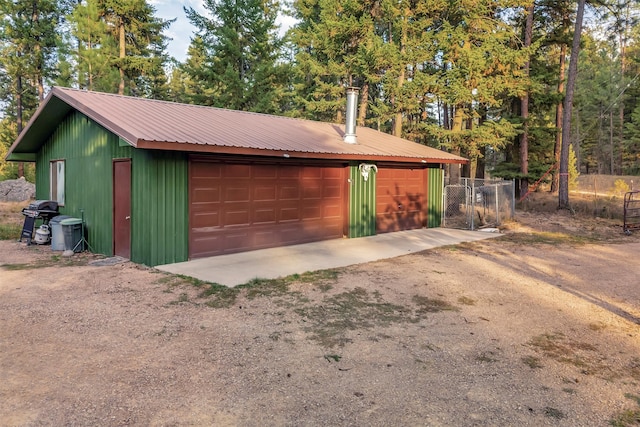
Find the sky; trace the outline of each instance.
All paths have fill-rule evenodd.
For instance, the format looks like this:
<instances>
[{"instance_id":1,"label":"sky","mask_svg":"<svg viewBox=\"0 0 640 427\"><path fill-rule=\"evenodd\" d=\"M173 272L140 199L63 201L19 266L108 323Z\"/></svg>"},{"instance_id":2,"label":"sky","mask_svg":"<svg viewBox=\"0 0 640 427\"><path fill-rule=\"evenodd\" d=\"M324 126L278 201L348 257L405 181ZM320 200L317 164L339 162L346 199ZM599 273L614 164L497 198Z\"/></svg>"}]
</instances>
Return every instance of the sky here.
<instances>
[{"instance_id":1,"label":"sky","mask_svg":"<svg viewBox=\"0 0 640 427\"><path fill-rule=\"evenodd\" d=\"M176 18L176 20L164 34L173 40L169 42L168 49L169 54L181 62L186 58L188 47L196 29L191 25L184 12L183 7L192 8L204 15L208 14L207 10L203 7L204 0L149 0L149 2L156 10L156 16L162 19L167 20ZM284 32L294 22L292 18L288 17L280 17L278 22L281 26L281 31Z\"/></svg>"},{"instance_id":2,"label":"sky","mask_svg":"<svg viewBox=\"0 0 640 427\"><path fill-rule=\"evenodd\" d=\"M152 0L148 2L156 9L156 16L162 19L167 20L176 18L176 21L165 31L165 35L172 39L169 43L168 48L169 54L178 60L183 61L186 57L188 47L196 28L191 25L184 12L183 7L191 7L200 13L205 14L206 10L204 9L202 0Z\"/></svg>"}]
</instances>

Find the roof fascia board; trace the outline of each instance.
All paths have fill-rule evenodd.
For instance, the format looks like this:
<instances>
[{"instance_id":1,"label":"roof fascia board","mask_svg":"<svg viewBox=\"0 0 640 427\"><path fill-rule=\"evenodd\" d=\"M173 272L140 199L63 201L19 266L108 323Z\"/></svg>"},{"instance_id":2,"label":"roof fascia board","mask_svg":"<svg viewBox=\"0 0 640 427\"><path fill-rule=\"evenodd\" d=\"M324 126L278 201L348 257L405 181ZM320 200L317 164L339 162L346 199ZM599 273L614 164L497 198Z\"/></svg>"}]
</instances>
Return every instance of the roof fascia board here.
<instances>
[{"instance_id":1,"label":"roof fascia board","mask_svg":"<svg viewBox=\"0 0 640 427\"><path fill-rule=\"evenodd\" d=\"M28 162L35 162L36 160L36 153L10 153L6 156L5 160L9 161Z\"/></svg>"}]
</instances>

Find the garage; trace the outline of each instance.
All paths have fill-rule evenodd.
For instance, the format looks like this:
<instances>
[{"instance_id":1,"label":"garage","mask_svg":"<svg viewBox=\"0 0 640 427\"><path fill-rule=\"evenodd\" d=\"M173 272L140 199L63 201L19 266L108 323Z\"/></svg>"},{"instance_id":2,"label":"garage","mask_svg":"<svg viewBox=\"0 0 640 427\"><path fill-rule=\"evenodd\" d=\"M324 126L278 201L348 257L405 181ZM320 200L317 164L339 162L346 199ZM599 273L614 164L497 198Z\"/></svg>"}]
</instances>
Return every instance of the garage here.
<instances>
[{"instance_id":1,"label":"garage","mask_svg":"<svg viewBox=\"0 0 640 427\"><path fill-rule=\"evenodd\" d=\"M194 258L344 237L346 224L346 165L302 165L262 162L227 162L204 158L192 158L189 167L189 210L190 220L189 243L189 257Z\"/></svg>"},{"instance_id":2,"label":"garage","mask_svg":"<svg viewBox=\"0 0 640 427\"><path fill-rule=\"evenodd\" d=\"M379 165L376 177L376 233L382 233L422 228L426 217L426 190L427 186L425 169L396 167L386 167Z\"/></svg>"}]
</instances>

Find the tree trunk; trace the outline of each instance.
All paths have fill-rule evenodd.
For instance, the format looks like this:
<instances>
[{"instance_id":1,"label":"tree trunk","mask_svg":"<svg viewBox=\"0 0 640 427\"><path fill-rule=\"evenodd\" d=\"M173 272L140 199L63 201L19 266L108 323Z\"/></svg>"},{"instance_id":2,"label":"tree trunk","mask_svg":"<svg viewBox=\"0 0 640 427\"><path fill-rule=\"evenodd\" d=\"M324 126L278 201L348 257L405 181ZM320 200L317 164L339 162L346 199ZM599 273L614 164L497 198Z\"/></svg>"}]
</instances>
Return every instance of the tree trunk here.
<instances>
[{"instance_id":1,"label":"tree trunk","mask_svg":"<svg viewBox=\"0 0 640 427\"><path fill-rule=\"evenodd\" d=\"M450 122L449 105L445 102L442 107L443 111L443 120L442 124L444 129L446 130L450 130Z\"/></svg>"},{"instance_id":2,"label":"tree trunk","mask_svg":"<svg viewBox=\"0 0 640 427\"><path fill-rule=\"evenodd\" d=\"M621 96L619 103L619 124L620 128L619 133L619 139L620 165L619 174L623 174L623 164L624 142L624 96ZM628 12L629 10L627 6L627 15L625 21L625 26L620 36L620 50L621 72L621 76L620 81L624 84L625 80L626 64L626 36L629 19Z\"/></svg>"},{"instance_id":3,"label":"tree trunk","mask_svg":"<svg viewBox=\"0 0 640 427\"><path fill-rule=\"evenodd\" d=\"M125 28L123 20L121 18L119 26L119 60L120 58L119 68L120 80L118 90L118 95L124 95L125 82L124 61L126 56L125 35Z\"/></svg>"},{"instance_id":4,"label":"tree trunk","mask_svg":"<svg viewBox=\"0 0 640 427\"><path fill-rule=\"evenodd\" d=\"M523 176L520 183L520 197L524 197L528 192L528 147L529 125L528 121L529 115L529 92L528 91L521 97L521 115L523 122L524 128L523 132L520 136L520 172ZM527 7L527 15L525 27L525 36L524 45L525 49L531 47L532 37L533 20L534 8L534 4L533 1L528 9ZM528 59L525 64L525 75L528 79L530 72L530 60Z\"/></svg>"},{"instance_id":5,"label":"tree trunk","mask_svg":"<svg viewBox=\"0 0 640 427\"><path fill-rule=\"evenodd\" d=\"M581 172L582 157L581 150L581 139L580 126L579 111L577 110L575 115L576 117L576 134L574 140L574 150L576 157L576 165L578 174L582 173ZM588 168L587 173L588 175Z\"/></svg>"},{"instance_id":6,"label":"tree trunk","mask_svg":"<svg viewBox=\"0 0 640 427\"><path fill-rule=\"evenodd\" d=\"M585 4L585 0L578 0L578 5L570 61L569 66L563 115L563 124L562 141L560 161L559 193L558 202L558 209L570 209L569 200L569 190L568 186L569 182L568 164L571 127L570 128L573 103L574 91L578 68L578 59L582 26Z\"/></svg>"},{"instance_id":7,"label":"tree trunk","mask_svg":"<svg viewBox=\"0 0 640 427\"><path fill-rule=\"evenodd\" d=\"M403 119L403 114L402 103L398 100L402 98L401 93L405 79L405 71L404 58L406 49L407 33L408 17L403 14L402 18L402 24L400 44L401 69L397 81L396 104L395 106L396 110L393 128L393 136L402 137Z\"/></svg>"},{"instance_id":8,"label":"tree trunk","mask_svg":"<svg viewBox=\"0 0 640 427\"><path fill-rule=\"evenodd\" d=\"M38 95L38 105L44 100L43 68L42 47L40 43L40 35L36 34L34 37L34 43L33 47L34 53L34 82L36 86ZM35 0L32 4L32 13L31 20L33 25L37 26L39 19L38 3Z\"/></svg>"},{"instance_id":9,"label":"tree trunk","mask_svg":"<svg viewBox=\"0 0 640 427\"><path fill-rule=\"evenodd\" d=\"M451 133L453 139L458 138L462 132L464 111L462 106L455 106L455 109L452 126ZM459 184L461 175L460 169L460 165L456 164L450 164L450 184ZM452 153L457 155L461 155L460 145L458 141L453 141L454 148L452 149Z\"/></svg>"},{"instance_id":10,"label":"tree trunk","mask_svg":"<svg viewBox=\"0 0 640 427\"><path fill-rule=\"evenodd\" d=\"M360 93L361 93L360 98L358 113L357 125L361 126L365 126L365 121L367 114L368 101L369 83L365 82L362 87Z\"/></svg>"},{"instance_id":11,"label":"tree trunk","mask_svg":"<svg viewBox=\"0 0 640 427\"><path fill-rule=\"evenodd\" d=\"M554 148L554 158L556 165L556 169L553 171L551 189L551 193L557 193L559 184L558 165L560 160L560 156L562 141L562 132L563 110L563 102L561 99L556 106L556 136ZM562 44L560 53L559 81L557 90L559 95L563 95L564 91L565 72L566 64L566 52L567 48L566 44Z\"/></svg>"},{"instance_id":12,"label":"tree trunk","mask_svg":"<svg viewBox=\"0 0 640 427\"><path fill-rule=\"evenodd\" d=\"M614 135L614 129L613 125L614 123L613 116L613 112L614 111L610 110L609 115L609 128L610 126L609 133L610 158L610 175L616 175L615 170Z\"/></svg>"},{"instance_id":13,"label":"tree trunk","mask_svg":"<svg viewBox=\"0 0 640 427\"><path fill-rule=\"evenodd\" d=\"M23 93L22 81L22 77L17 75L16 84L16 118L17 134L20 135L23 129L23 122L22 120L23 112L22 91ZM24 163L19 161L18 166L18 177L24 177ZM22 56L19 53L18 56Z\"/></svg>"}]
</instances>

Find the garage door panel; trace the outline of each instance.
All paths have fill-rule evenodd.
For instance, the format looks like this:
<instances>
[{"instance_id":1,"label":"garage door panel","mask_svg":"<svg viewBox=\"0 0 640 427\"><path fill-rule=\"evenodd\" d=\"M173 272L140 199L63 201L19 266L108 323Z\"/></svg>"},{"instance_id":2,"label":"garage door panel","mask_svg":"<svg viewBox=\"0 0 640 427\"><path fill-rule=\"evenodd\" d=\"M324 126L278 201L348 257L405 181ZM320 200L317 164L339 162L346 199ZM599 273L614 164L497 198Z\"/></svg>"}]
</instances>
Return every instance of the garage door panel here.
<instances>
[{"instance_id":1,"label":"garage door panel","mask_svg":"<svg viewBox=\"0 0 640 427\"><path fill-rule=\"evenodd\" d=\"M289 182L279 188L279 200L293 200L298 201L300 198L300 188L298 182Z\"/></svg>"},{"instance_id":2,"label":"garage door panel","mask_svg":"<svg viewBox=\"0 0 640 427\"><path fill-rule=\"evenodd\" d=\"M421 228L426 217L424 210L426 189L424 177L424 169L394 168L386 168L380 167L376 175L376 229L378 233L397 231Z\"/></svg>"},{"instance_id":3,"label":"garage door panel","mask_svg":"<svg viewBox=\"0 0 640 427\"><path fill-rule=\"evenodd\" d=\"M284 208L279 210L279 214L278 217L279 221L284 222L299 221L300 219L300 212L299 208Z\"/></svg>"},{"instance_id":4,"label":"garage door panel","mask_svg":"<svg viewBox=\"0 0 640 427\"><path fill-rule=\"evenodd\" d=\"M222 177L222 165L209 162L192 162L190 165L190 173L192 178L200 178L202 177L211 178Z\"/></svg>"},{"instance_id":5,"label":"garage door panel","mask_svg":"<svg viewBox=\"0 0 640 427\"><path fill-rule=\"evenodd\" d=\"M194 213L192 216L192 222L191 226L194 228L210 227L215 226L220 226L219 217L219 212L203 212L201 213Z\"/></svg>"},{"instance_id":6,"label":"garage door panel","mask_svg":"<svg viewBox=\"0 0 640 427\"><path fill-rule=\"evenodd\" d=\"M266 165L230 164L193 160L190 169L190 257L194 258L325 239L342 237L345 217L344 198L346 172L344 167L306 167L291 165ZM207 176L210 171L215 177Z\"/></svg>"},{"instance_id":7,"label":"garage door panel","mask_svg":"<svg viewBox=\"0 0 640 427\"><path fill-rule=\"evenodd\" d=\"M263 179L276 179L278 175L278 170L271 165L253 165L252 176L253 178L265 180Z\"/></svg>"},{"instance_id":8,"label":"garage door panel","mask_svg":"<svg viewBox=\"0 0 640 427\"><path fill-rule=\"evenodd\" d=\"M276 200L277 192L276 182L267 184L262 183L254 188L253 197L253 201L259 201L272 202Z\"/></svg>"},{"instance_id":9,"label":"garage door panel","mask_svg":"<svg viewBox=\"0 0 640 427\"><path fill-rule=\"evenodd\" d=\"M243 185L235 184L223 187L224 189L224 199L222 199L226 202L247 202L251 199L250 195L251 191L249 187L248 182Z\"/></svg>"},{"instance_id":10,"label":"garage door panel","mask_svg":"<svg viewBox=\"0 0 640 427\"><path fill-rule=\"evenodd\" d=\"M207 187L203 186L192 192L192 203L219 201L220 197L220 192L219 187Z\"/></svg>"},{"instance_id":11,"label":"garage door panel","mask_svg":"<svg viewBox=\"0 0 640 427\"><path fill-rule=\"evenodd\" d=\"M302 195L303 199L308 200L318 200L322 199L323 192L322 190L322 186L318 184L314 183L314 186L305 185L303 188L303 193Z\"/></svg>"},{"instance_id":12,"label":"garage door panel","mask_svg":"<svg viewBox=\"0 0 640 427\"><path fill-rule=\"evenodd\" d=\"M240 226L238 225L246 226L250 224L250 212L246 209L233 209L229 210L225 210L223 215L224 223L219 225L230 226Z\"/></svg>"},{"instance_id":13,"label":"garage door panel","mask_svg":"<svg viewBox=\"0 0 640 427\"><path fill-rule=\"evenodd\" d=\"M277 218L276 210L272 208L256 208L254 212L254 216L253 221L254 224L274 224Z\"/></svg>"},{"instance_id":14,"label":"garage door panel","mask_svg":"<svg viewBox=\"0 0 640 427\"><path fill-rule=\"evenodd\" d=\"M321 206L307 206L303 208L302 213L303 219L318 219L322 218L322 213L323 211Z\"/></svg>"},{"instance_id":15,"label":"garage door panel","mask_svg":"<svg viewBox=\"0 0 640 427\"><path fill-rule=\"evenodd\" d=\"M293 166L291 167L279 167L278 170L278 177L281 178L293 178L297 180L300 178L301 168L302 167Z\"/></svg>"},{"instance_id":16,"label":"garage door panel","mask_svg":"<svg viewBox=\"0 0 640 427\"><path fill-rule=\"evenodd\" d=\"M323 214L322 216L326 219L340 219L342 218L343 210L341 205L326 205L324 206L323 207Z\"/></svg>"},{"instance_id":17,"label":"garage door panel","mask_svg":"<svg viewBox=\"0 0 640 427\"><path fill-rule=\"evenodd\" d=\"M244 178L249 179L251 178L252 166L243 164L226 164L222 165L222 169L223 168L221 172L226 179L235 179Z\"/></svg>"},{"instance_id":18,"label":"garage door panel","mask_svg":"<svg viewBox=\"0 0 640 427\"><path fill-rule=\"evenodd\" d=\"M326 179L335 179L340 181L343 180L344 172L342 171L338 168L327 168L323 170L323 178Z\"/></svg>"}]
</instances>

